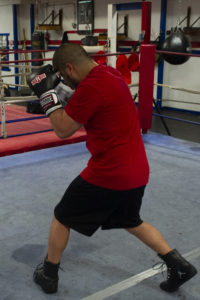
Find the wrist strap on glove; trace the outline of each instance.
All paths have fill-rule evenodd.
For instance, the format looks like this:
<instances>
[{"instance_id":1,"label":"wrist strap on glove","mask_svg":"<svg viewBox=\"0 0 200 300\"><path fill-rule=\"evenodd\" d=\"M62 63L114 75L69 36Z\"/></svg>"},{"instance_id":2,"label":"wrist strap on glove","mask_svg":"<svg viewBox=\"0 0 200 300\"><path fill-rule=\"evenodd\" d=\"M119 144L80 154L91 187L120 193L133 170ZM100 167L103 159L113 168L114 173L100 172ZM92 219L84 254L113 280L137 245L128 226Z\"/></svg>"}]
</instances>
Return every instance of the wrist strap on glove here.
<instances>
[{"instance_id":1,"label":"wrist strap on glove","mask_svg":"<svg viewBox=\"0 0 200 300\"><path fill-rule=\"evenodd\" d=\"M62 104L61 104L59 99L55 91L56 90L50 90L47 92L42 94L40 98L40 103L46 115L49 116L51 113L60 108L62 108Z\"/></svg>"}]
</instances>

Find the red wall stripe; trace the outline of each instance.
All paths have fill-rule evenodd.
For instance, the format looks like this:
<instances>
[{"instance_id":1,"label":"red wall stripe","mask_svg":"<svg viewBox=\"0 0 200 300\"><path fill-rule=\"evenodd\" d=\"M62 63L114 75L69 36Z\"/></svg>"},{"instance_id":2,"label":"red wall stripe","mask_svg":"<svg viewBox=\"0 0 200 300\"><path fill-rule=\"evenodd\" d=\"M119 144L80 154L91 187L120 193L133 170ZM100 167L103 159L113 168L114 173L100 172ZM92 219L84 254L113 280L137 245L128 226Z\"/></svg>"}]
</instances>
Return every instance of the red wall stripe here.
<instances>
[{"instance_id":1,"label":"red wall stripe","mask_svg":"<svg viewBox=\"0 0 200 300\"><path fill-rule=\"evenodd\" d=\"M94 29L94 33L106 33L107 31L107 29ZM77 30L70 30L65 32L67 32L67 34L78 34Z\"/></svg>"}]
</instances>

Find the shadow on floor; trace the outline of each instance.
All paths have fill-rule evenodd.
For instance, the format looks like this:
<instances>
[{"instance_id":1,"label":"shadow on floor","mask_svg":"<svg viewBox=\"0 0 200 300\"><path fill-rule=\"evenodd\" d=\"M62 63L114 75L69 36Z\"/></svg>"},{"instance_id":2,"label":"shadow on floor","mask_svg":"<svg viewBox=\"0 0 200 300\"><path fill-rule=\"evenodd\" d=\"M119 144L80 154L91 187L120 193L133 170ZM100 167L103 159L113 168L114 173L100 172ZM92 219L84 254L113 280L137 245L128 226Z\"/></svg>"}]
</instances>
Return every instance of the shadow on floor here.
<instances>
[{"instance_id":1,"label":"shadow on floor","mask_svg":"<svg viewBox=\"0 0 200 300\"><path fill-rule=\"evenodd\" d=\"M172 137L178 138L189 141L200 143L200 117L200 113L193 113L181 111L178 111L165 108L161 110L161 114L164 115L176 118L197 122L199 123L199 125L188 124L188 123L178 121L169 119L165 119L165 121L170 132ZM165 135L169 135L168 134L162 122L160 117L153 116L152 123L152 127L151 131L154 132L160 133Z\"/></svg>"}]
</instances>

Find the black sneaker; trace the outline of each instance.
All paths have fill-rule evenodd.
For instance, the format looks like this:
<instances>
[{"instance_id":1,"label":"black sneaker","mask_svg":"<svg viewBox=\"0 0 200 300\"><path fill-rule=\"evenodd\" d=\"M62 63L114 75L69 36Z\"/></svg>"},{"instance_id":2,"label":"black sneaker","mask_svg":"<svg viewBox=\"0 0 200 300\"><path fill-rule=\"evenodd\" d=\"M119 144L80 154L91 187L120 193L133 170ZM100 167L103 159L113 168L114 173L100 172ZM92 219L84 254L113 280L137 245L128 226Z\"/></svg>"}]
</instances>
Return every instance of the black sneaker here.
<instances>
[{"instance_id":1,"label":"black sneaker","mask_svg":"<svg viewBox=\"0 0 200 300\"><path fill-rule=\"evenodd\" d=\"M57 292L58 288L58 282L59 278L58 275L54 278L50 277L45 275L45 263L47 262L44 262L44 264L42 263L37 266L34 272L33 277L34 282L41 286L41 287L45 293L52 294Z\"/></svg>"}]
</instances>

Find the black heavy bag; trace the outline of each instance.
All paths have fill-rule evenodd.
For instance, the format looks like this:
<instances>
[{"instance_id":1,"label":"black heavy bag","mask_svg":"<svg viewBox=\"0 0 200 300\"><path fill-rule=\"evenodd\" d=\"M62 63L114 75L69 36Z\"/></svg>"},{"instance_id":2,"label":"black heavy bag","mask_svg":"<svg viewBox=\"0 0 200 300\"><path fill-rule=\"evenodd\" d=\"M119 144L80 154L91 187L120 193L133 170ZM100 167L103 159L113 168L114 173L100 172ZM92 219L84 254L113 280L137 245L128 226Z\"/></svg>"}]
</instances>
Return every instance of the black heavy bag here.
<instances>
[{"instance_id":1,"label":"black heavy bag","mask_svg":"<svg viewBox=\"0 0 200 300\"><path fill-rule=\"evenodd\" d=\"M69 42L67 33L65 30L62 37L62 44L67 43Z\"/></svg>"},{"instance_id":2,"label":"black heavy bag","mask_svg":"<svg viewBox=\"0 0 200 300\"><path fill-rule=\"evenodd\" d=\"M43 50L45 48L44 41L44 33L39 31L34 31L32 35L32 49L35 50ZM41 59L43 58L42 53L43 52L33 52L32 55L32 59ZM32 63L33 66L39 66L43 65L43 61L37 61Z\"/></svg>"},{"instance_id":3,"label":"black heavy bag","mask_svg":"<svg viewBox=\"0 0 200 300\"><path fill-rule=\"evenodd\" d=\"M189 40L180 29L175 29L169 36L164 42L162 45L161 50L166 51L184 53L190 53L191 51L191 45ZM164 59L166 61L171 64L176 65L182 64L186 62L190 57L189 56L173 55L166 54L162 54L162 56Z\"/></svg>"}]
</instances>

